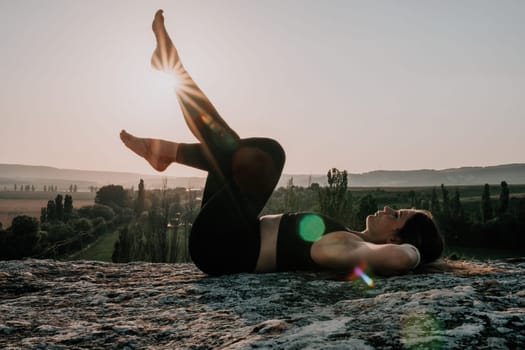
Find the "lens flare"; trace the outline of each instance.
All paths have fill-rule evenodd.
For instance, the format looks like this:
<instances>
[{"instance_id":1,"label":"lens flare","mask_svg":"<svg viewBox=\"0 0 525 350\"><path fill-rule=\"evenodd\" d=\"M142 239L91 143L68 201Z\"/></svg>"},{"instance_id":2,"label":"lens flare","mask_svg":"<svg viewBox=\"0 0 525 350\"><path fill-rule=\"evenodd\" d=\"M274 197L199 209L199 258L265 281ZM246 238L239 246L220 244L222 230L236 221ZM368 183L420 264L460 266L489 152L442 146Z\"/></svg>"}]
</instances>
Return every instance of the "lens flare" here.
<instances>
[{"instance_id":1,"label":"lens flare","mask_svg":"<svg viewBox=\"0 0 525 350\"><path fill-rule=\"evenodd\" d=\"M208 115L202 112L199 116L200 120L208 127L211 132L211 136L214 140L214 142L225 145L231 149L235 148L238 144L238 140L222 125L213 118Z\"/></svg>"},{"instance_id":2,"label":"lens flare","mask_svg":"<svg viewBox=\"0 0 525 350\"><path fill-rule=\"evenodd\" d=\"M352 272L348 277L347 279L353 281L357 279L357 278L361 278L370 288L373 288L375 284L372 278L367 275L364 271L366 269L367 265L365 261L362 261L359 265L355 266Z\"/></svg>"},{"instance_id":3,"label":"lens flare","mask_svg":"<svg viewBox=\"0 0 525 350\"><path fill-rule=\"evenodd\" d=\"M206 114L201 113L199 116L203 123L208 126L209 130L210 128L212 132L219 133L222 131L223 127L216 121L208 115Z\"/></svg>"},{"instance_id":4,"label":"lens flare","mask_svg":"<svg viewBox=\"0 0 525 350\"><path fill-rule=\"evenodd\" d=\"M319 216L315 214L307 214L300 219L298 231L302 239L309 242L313 242L317 240L324 234L325 230L325 224L323 219Z\"/></svg>"},{"instance_id":5,"label":"lens flare","mask_svg":"<svg viewBox=\"0 0 525 350\"><path fill-rule=\"evenodd\" d=\"M151 79L152 87L155 87L155 92L162 91L163 92L172 94L177 92L180 87L181 81L179 76L173 72L169 72L169 74L159 74L149 75L147 79ZM158 91L157 91L156 87L158 87Z\"/></svg>"},{"instance_id":6,"label":"lens flare","mask_svg":"<svg viewBox=\"0 0 525 350\"><path fill-rule=\"evenodd\" d=\"M358 267L355 267L354 269L354 273L358 275L370 288L374 287L374 281L365 273Z\"/></svg>"},{"instance_id":7,"label":"lens flare","mask_svg":"<svg viewBox=\"0 0 525 350\"><path fill-rule=\"evenodd\" d=\"M185 82L183 77L182 74L176 71L169 75L171 75L171 79L172 79L175 90L176 91L181 90L183 87Z\"/></svg>"}]
</instances>

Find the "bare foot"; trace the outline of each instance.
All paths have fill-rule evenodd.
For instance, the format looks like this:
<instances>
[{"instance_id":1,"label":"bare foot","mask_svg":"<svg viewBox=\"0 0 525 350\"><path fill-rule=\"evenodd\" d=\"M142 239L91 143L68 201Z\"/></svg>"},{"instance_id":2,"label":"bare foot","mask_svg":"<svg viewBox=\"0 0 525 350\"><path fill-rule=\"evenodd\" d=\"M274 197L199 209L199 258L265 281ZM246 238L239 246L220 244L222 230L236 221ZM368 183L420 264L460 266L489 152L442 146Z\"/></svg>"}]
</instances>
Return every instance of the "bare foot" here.
<instances>
[{"instance_id":1,"label":"bare foot","mask_svg":"<svg viewBox=\"0 0 525 350\"><path fill-rule=\"evenodd\" d=\"M176 158L177 144L172 142L156 139L135 137L124 130L121 130L120 137L123 143L136 154L146 159L154 169L160 172L165 170Z\"/></svg>"},{"instance_id":2,"label":"bare foot","mask_svg":"<svg viewBox=\"0 0 525 350\"><path fill-rule=\"evenodd\" d=\"M152 25L152 29L156 38L157 45L151 59L151 64L155 69L160 70L172 71L176 69L176 64L180 62L178 54L165 28L164 23L163 10L158 10L155 15Z\"/></svg>"}]
</instances>

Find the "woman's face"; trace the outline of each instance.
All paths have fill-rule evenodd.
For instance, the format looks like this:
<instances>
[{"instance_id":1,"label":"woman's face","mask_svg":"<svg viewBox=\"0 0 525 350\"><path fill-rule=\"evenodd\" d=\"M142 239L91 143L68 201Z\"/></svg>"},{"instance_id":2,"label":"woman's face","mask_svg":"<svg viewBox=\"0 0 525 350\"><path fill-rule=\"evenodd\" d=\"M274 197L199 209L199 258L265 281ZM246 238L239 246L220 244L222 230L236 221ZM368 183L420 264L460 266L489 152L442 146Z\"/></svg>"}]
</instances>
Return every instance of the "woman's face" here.
<instances>
[{"instance_id":1,"label":"woman's face","mask_svg":"<svg viewBox=\"0 0 525 350\"><path fill-rule=\"evenodd\" d=\"M397 235L397 231L403 227L408 219L416 213L417 211L413 209L406 209L394 210L386 205L382 211L377 211L375 214L367 216L366 221L366 226L367 236L370 242L379 244L388 243L401 243Z\"/></svg>"}]
</instances>

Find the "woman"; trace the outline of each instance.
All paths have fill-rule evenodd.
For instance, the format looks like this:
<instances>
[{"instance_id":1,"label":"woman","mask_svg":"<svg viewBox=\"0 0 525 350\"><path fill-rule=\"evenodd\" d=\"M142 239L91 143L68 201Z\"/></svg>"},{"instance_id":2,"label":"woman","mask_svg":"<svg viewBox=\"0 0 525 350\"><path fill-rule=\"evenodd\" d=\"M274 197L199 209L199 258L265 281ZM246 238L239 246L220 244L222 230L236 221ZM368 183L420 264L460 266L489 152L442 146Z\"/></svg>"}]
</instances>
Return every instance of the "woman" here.
<instances>
[{"instance_id":1,"label":"woman","mask_svg":"<svg viewBox=\"0 0 525 350\"><path fill-rule=\"evenodd\" d=\"M123 130L120 136L126 146L149 162L152 167L161 172L174 162L197 168L208 172L201 209L192 227L189 243L189 249L193 261L203 272L214 275L248 272L261 272L328 269L348 271L365 262L376 274L393 275L406 273L421 263L433 261L439 257L443 249L443 241L429 213L412 209L396 210L387 207L373 215L367 216L366 229L362 232L353 231L325 216L313 213L288 213L258 217L279 180L285 160L284 151L276 141L265 138L254 138L242 139L229 127L183 67L176 50L165 28L162 10L156 12L152 27L158 44L151 59L153 67L178 76L177 98L188 126L200 143L186 144L162 140L136 137Z\"/></svg>"}]
</instances>

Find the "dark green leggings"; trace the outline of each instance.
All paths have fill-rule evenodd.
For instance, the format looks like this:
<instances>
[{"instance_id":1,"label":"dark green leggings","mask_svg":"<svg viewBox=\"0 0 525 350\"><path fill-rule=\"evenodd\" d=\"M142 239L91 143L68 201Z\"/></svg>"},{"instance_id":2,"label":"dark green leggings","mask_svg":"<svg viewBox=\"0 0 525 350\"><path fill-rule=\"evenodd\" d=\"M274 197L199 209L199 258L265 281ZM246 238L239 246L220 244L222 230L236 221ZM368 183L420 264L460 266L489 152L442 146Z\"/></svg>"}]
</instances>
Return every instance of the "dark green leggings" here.
<instances>
[{"instance_id":1,"label":"dark green leggings","mask_svg":"<svg viewBox=\"0 0 525 350\"><path fill-rule=\"evenodd\" d=\"M285 160L285 154L279 143L271 139L263 138L238 139L232 148L230 144L223 145L209 144L179 144L177 162L208 171L206 183L204 190L201 209L192 226L189 242L189 250L193 261L199 269L208 274L217 275L247 272L254 272L260 249L260 228L259 215L279 180ZM235 165L237 152L242 152L243 148L260 151L269 162L259 162L249 159L239 166Z\"/></svg>"}]
</instances>

